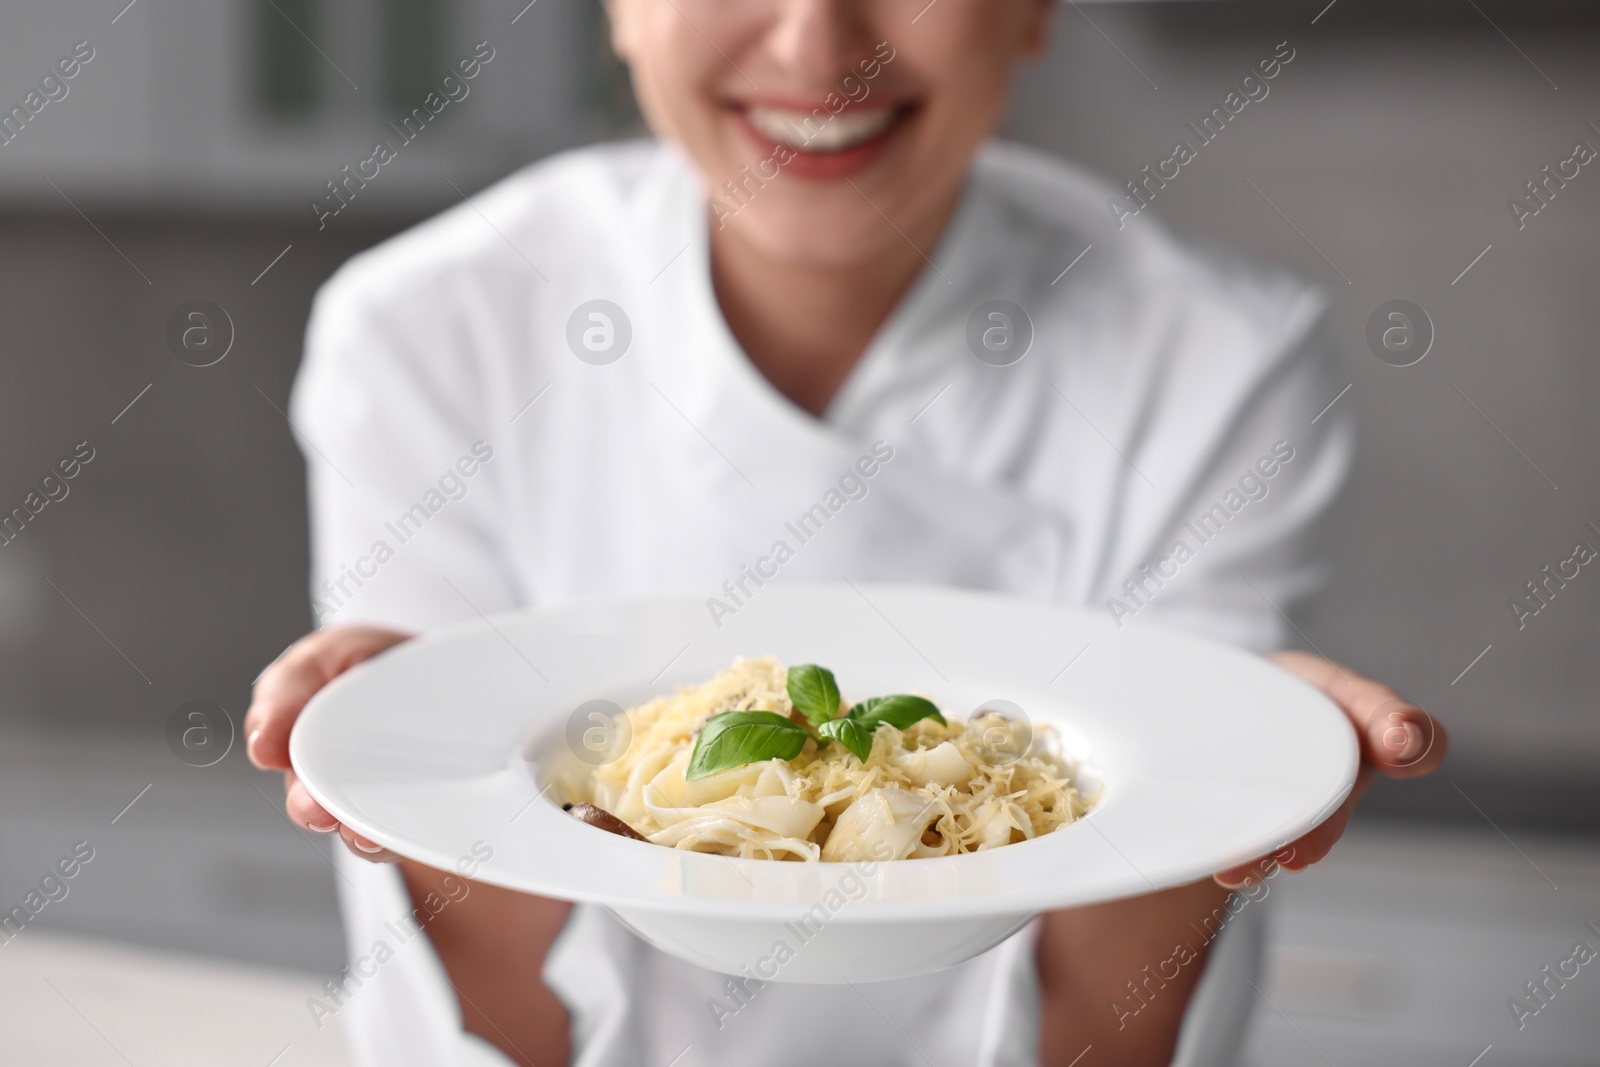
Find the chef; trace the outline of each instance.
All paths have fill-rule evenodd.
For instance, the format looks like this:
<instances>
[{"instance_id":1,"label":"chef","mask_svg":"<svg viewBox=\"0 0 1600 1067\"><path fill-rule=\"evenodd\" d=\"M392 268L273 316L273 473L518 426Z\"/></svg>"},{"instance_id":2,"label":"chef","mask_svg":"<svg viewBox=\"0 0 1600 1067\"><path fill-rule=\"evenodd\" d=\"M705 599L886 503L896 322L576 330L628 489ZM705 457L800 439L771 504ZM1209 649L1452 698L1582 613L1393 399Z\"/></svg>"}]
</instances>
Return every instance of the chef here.
<instances>
[{"instance_id":1,"label":"chef","mask_svg":"<svg viewBox=\"0 0 1600 1067\"><path fill-rule=\"evenodd\" d=\"M321 810L288 769L287 732L306 699L336 674L411 635L499 610L688 591L723 601L755 561L774 582L875 581L956 586L1105 611L1122 626L1161 622L1265 654L1325 690L1351 717L1370 773L1425 774L1443 757L1444 733L1424 712L1347 667L1293 651L1287 613L1325 577L1319 531L1351 465L1352 431L1330 375L1322 296L1293 278L1180 242L1150 215L1113 221L1105 206L1118 192L1068 163L993 139L1017 64L1042 52L1053 3L1023 0L610 0L608 17L654 139L588 148L540 162L347 263L317 295L291 414L305 444L311 492L314 584L346 591L259 680L246 725L250 758L287 775L289 816L302 827L343 837L340 886L353 959L453 873L395 859ZM394 1065L1031 1064L1099 1063L1229 1065L1255 1002L1264 905L1228 891L1319 860L1341 833L1354 797L1323 825L1254 867L1131 900L1050 913L972 962L917 979L845 988L768 984L727 1013L727 979L654 950L603 911L475 884L360 983L340 984L337 1011L358 1064ZM429 490L462 457L476 457L461 494L430 505ZM866 456L875 459L859 498L827 496ZM1191 949L1170 979L1144 980L1183 941ZM378 540L393 550L339 587L350 561L373 560ZM1244 498L1240 478L1270 479L1270 493ZM400 515L413 516L404 544L385 533ZM788 529L810 514L804 542ZM1203 542L1188 526L1211 516Z\"/></svg>"}]
</instances>

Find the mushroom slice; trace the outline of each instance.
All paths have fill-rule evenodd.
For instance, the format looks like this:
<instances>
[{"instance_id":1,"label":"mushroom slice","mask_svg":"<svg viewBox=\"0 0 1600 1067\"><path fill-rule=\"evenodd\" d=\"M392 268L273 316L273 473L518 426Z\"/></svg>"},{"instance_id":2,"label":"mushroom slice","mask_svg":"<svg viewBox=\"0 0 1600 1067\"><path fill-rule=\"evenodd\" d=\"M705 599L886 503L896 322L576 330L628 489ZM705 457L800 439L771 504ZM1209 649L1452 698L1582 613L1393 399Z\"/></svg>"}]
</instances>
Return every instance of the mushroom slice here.
<instances>
[{"instance_id":1,"label":"mushroom slice","mask_svg":"<svg viewBox=\"0 0 1600 1067\"><path fill-rule=\"evenodd\" d=\"M603 809L589 803L579 803L568 806L567 810L580 821L618 836L641 841L648 840L620 818Z\"/></svg>"}]
</instances>

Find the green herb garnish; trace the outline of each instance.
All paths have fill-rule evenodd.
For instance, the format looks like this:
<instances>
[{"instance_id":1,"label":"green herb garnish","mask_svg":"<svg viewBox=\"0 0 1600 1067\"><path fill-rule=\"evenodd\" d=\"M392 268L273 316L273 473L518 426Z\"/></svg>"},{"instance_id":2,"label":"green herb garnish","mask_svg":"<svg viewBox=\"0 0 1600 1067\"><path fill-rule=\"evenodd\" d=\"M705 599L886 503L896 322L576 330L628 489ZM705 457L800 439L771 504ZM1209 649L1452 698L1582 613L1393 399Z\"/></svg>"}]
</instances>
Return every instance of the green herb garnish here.
<instances>
[{"instance_id":1,"label":"green herb garnish","mask_svg":"<svg viewBox=\"0 0 1600 1067\"><path fill-rule=\"evenodd\" d=\"M848 714L850 718L862 724L871 733L879 723L886 722L903 731L921 719L932 718L945 726L946 721L932 702L922 697L902 694L883 697L868 698L855 705Z\"/></svg>"},{"instance_id":2,"label":"green herb garnish","mask_svg":"<svg viewBox=\"0 0 1600 1067\"><path fill-rule=\"evenodd\" d=\"M870 754L873 740L873 728L864 726L860 723L847 717L833 719L816 727L818 735L827 740L836 740L865 763Z\"/></svg>"},{"instance_id":3,"label":"green herb garnish","mask_svg":"<svg viewBox=\"0 0 1600 1067\"><path fill-rule=\"evenodd\" d=\"M813 724L819 726L837 716L841 700L839 690L833 673L826 668L809 664L792 667L787 674L787 691L793 706Z\"/></svg>"},{"instance_id":4,"label":"green herb garnish","mask_svg":"<svg viewBox=\"0 0 1600 1067\"><path fill-rule=\"evenodd\" d=\"M685 779L694 780L731 768L775 758L790 760L799 755L809 735L803 727L780 715L767 711L731 711L711 716L700 730L685 773Z\"/></svg>"},{"instance_id":5,"label":"green herb garnish","mask_svg":"<svg viewBox=\"0 0 1600 1067\"><path fill-rule=\"evenodd\" d=\"M810 663L789 669L786 688L792 704L815 729L815 738L823 745L836 740L865 763L870 754L876 726L886 722L903 731L926 717L947 724L937 707L926 698L904 694L868 698L854 705L846 716L839 716L840 692L832 671ZM791 760L798 756L812 733L799 723L770 711L730 711L711 716L700 730L684 776L690 781L736 767L775 758Z\"/></svg>"}]
</instances>

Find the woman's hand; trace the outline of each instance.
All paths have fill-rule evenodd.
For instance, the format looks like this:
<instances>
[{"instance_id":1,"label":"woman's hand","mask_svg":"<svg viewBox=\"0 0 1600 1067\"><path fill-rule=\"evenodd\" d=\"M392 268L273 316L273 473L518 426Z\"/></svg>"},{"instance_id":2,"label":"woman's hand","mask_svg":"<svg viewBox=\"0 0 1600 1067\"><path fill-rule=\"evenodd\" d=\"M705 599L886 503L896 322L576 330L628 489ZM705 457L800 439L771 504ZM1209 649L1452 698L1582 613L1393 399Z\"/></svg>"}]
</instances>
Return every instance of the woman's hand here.
<instances>
[{"instance_id":1,"label":"woman's hand","mask_svg":"<svg viewBox=\"0 0 1600 1067\"><path fill-rule=\"evenodd\" d=\"M393 862L399 857L344 827L309 795L290 766L288 744L291 727L309 699L332 679L357 664L407 639L409 635L371 627L336 627L313 632L289 647L263 672L254 685L251 705L245 717L246 752L250 760L260 769L284 771L287 815L293 823L319 833L339 832L343 841L357 856L374 861Z\"/></svg>"},{"instance_id":2,"label":"woman's hand","mask_svg":"<svg viewBox=\"0 0 1600 1067\"><path fill-rule=\"evenodd\" d=\"M1274 653L1270 659L1317 687L1339 705L1354 726L1360 740L1362 760L1355 786L1340 807L1324 822L1274 855L1217 874L1214 879L1225 888L1235 888L1263 878L1274 862L1289 870L1300 870L1325 857L1342 834L1360 796L1376 770L1392 778L1418 777L1432 773L1444 759L1448 742L1444 729L1427 713L1386 686L1322 657L1295 651Z\"/></svg>"}]
</instances>

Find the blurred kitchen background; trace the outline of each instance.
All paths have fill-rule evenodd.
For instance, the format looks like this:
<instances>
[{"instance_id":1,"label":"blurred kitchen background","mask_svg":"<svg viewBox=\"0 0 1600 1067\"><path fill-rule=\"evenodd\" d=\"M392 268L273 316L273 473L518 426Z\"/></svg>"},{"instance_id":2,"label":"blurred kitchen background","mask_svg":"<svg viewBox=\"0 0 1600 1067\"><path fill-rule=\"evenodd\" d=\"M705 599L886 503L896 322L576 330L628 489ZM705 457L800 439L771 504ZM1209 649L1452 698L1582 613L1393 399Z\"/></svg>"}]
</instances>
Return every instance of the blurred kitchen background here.
<instances>
[{"instance_id":1,"label":"blurred kitchen background","mask_svg":"<svg viewBox=\"0 0 1600 1067\"><path fill-rule=\"evenodd\" d=\"M327 842L299 834L281 815L281 783L248 767L238 746L209 768L180 763L164 740L169 715L186 700L215 701L239 723L253 676L309 624L303 466L284 412L312 292L343 259L545 154L638 130L597 2L591 0L55 0L0 8L0 261L0 511L8 512L84 440L94 458L0 555L0 907L17 903L78 840L95 855L19 937L0 945L0 1063L35 1064L343 1064L336 1027L314 1028L304 1002L343 962ZM1377 786L1331 861L1276 886L1275 943L1245 1064L1594 1065L1600 1046L1600 971L1587 966L1519 1029L1507 1002L1600 928L1600 568L1584 567L1521 629L1507 602L1586 542L1600 548L1600 289L1600 163L1583 165L1520 230L1508 202L1586 143L1600 150L1600 8L1574 0L1216 0L1212 2L1062 4L1050 56L1022 78L1008 132L1124 181L1160 160L1257 60L1287 40L1296 58L1155 200L1152 211L1182 232L1288 266L1332 294L1348 390L1336 400L1361 416L1361 455L1338 521L1339 578L1300 623L1315 648L1395 684L1449 723L1454 749L1444 772L1425 782ZM322 230L308 205L482 40L495 50L463 101L453 103ZM1424 307L1437 332L1427 358L1403 369L1379 360L1365 341L1368 316L1397 297ZM196 368L176 359L165 338L173 310L198 298L225 308L235 340L220 364ZM81 41L93 54L37 112L24 99Z\"/></svg>"}]
</instances>

